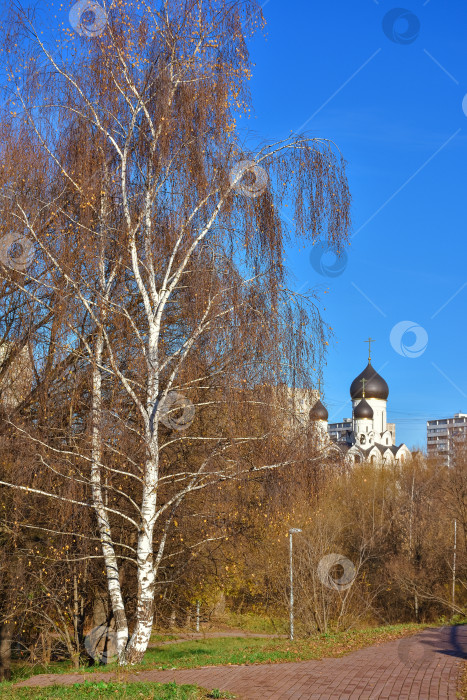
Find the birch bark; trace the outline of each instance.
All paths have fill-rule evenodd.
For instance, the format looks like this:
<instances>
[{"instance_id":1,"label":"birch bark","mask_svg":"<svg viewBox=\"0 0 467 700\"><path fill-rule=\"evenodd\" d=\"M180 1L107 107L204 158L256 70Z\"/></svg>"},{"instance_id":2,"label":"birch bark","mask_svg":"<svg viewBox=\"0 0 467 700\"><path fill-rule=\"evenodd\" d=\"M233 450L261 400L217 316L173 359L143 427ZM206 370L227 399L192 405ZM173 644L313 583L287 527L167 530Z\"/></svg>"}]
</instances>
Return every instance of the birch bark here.
<instances>
[{"instance_id":1,"label":"birch bark","mask_svg":"<svg viewBox=\"0 0 467 700\"><path fill-rule=\"evenodd\" d=\"M100 535L110 598L116 626L117 648L119 659L123 662L128 635L128 627L120 583L118 565L114 547L108 514L104 504L101 477L102 444L101 433L102 411L102 382L101 371L104 342L102 329L98 329L95 347L95 353L92 371L92 453L91 476L92 497Z\"/></svg>"}]
</instances>

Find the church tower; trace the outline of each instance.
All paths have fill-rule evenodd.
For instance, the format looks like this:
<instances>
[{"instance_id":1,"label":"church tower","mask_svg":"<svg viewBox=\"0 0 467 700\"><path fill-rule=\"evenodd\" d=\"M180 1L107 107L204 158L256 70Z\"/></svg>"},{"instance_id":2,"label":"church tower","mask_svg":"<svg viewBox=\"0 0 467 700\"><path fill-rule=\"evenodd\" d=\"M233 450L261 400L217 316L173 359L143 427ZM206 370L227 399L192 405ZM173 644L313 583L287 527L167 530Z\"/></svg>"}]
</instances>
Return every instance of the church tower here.
<instances>
[{"instance_id":1,"label":"church tower","mask_svg":"<svg viewBox=\"0 0 467 700\"><path fill-rule=\"evenodd\" d=\"M359 444L368 446L373 443L392 445L392 435L387 426L387 401L389 393L389 388L385 380L376 372L371 363L371 344L374 339L368 338L369 350L368 363L366 367L352 382L350 389L353 411L353 428L357 442L361 442L357 436L367 432L373 434L373 442L363 441ZM365 411L365 420L371 421L362 425L360 416ZM372 417L370 412L361 405L362 401L371 409ZM360 427L364 428L363 432Z\"/></svg>"},{"instance_id":2,"label":"church tower","mask_svg":"<svg viewBox=\"0 0 467 700\"><path fill-rule=\"evenodd\" d=\"M411 452L405 444L395 446L395 425L387 423L387 401L389 393L388 383L376 372L371 363L371 344L374 340L370 338L366 341L369 345L368 363L364 370L354 379L350 387L350 392L352 403L352 418L346 418L342 422L329 424L328 428L329 438L349 463L369 462L381 465L392 464L399 464L410 458ZM310 413L310 419L327 426L327 411L319 401ZM326 413L326 421L323 420L324 416L323 408Z\"/></svg>"},{"instance_id":3,"label":"church tower","mask_svg":"<svg viewBox=\"0 0 467 700\"><path fill-rule=\"evenodd\" d=\"M366 400L365 395L365 391L363 391L363 396L354 409L353 414L353 429L357 444L366 447L374 444L375 434L373 428L374 412L370 404Z\"/></svg>"},{"instance_id":4,"label":"church tower","mask_svg":"<svg viewBox=\"0 0 467 700\"><path fill-rule=\"evenodd\" d=\"M328 433L328 411L319 398L311 408L309 414L309 420L314 430L315 435L318 441L321 446L329 442Z\"/></svg>"}]
</instances>

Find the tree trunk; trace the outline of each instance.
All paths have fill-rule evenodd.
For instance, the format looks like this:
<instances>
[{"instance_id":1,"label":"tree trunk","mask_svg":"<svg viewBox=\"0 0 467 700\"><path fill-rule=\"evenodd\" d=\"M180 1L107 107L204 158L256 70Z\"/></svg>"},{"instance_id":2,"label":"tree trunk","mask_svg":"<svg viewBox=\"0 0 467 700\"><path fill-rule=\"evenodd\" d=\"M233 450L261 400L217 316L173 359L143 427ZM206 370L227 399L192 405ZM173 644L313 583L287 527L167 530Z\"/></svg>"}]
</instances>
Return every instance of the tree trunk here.
<instances>
[{"instance_id":1,"label":"tree trunk","mask_svg":"<svg viewBox=\"0 0 467 700\"><path fill-rule=\"evenodd\" d=\"M155 410L158 406L159 378L157 347L159 325L149 320L149 337L147 365L148 369L148 383L146 403L146 421L145 431L149 457L146 461L141 510L141 529L138 536L137 553L138 570L137 574L138 590L135 628L128 644L125 656L126 661L132 664L141 662L147 648L152 630L154 612L155 572L163 552L165 537L162 537L156 561L153 556L153 535L156 518L159 472L159 453L157 417L155 420ZM133 255L133 265L138 278L136 259ZM132 253L137 252L132 247Z\"/></svg>"},{"instance_id":2,"label":"tree trunk","mask_svg":"<svg viewBox=\"0 0 467 700\"><path fill-rule=\"evenodd\" d=\"M42 664L47 667L50 663L52 654L51 640L49 636L43 632L41 632L41 638L42 660Z\"/></svg>"},{"instance_id":3,"label":"tree trunk","mask_svg":"<svg viewBox=\"0 0 467 700\"><path fill-rule=\"evenodd\" d=\"M79 654L80 643L79 628L79 609L78 586L76 572L73 577L73 624L74 628L75 646Z\"/></svg>"},{"instance_id":4,"label":"tree trunk","mask_svg":"<svg viewBox=\"0 0 467 700\"><path fill-rule=\"evenodd\" d=\"M154 611L154 589L155 577L153 557L153 534L155 518L157 489L157 467L155 463L151 463L146 470L146 479L143 491L142 516L142 528L138 538L138 597L136 615L136 624L125 655L125 660L129 663L133 664L141 661L147 648L152 630Z\"/></svg>"},{"instance_id":5,"label":"tree trunk","mask_svg":"<svg viewBox=\"0 0 467 700\"><path fill-rule=\"evenodd\" d=\"M102 360L104 342L102 329L99 329L95 350L95 355L92 376L92 414L93 418L92 433L92 459L91 476L92 498L97 517L107 577L107 583L116 627L118 659L123 660L128 637L128 627L119 578L119 570L112 539L111 529L107 511L105 507L102 492L100 467L102 452L101 435L100 431L102 418L102 381L100 367Z\"/></svg>"},{"instance_id":6,"label":"tree trunk","mask_svg":"<svg viewBox=\"0 0 467 700\"><path fill-rule=\"evenodd\" d=\"M11 637L11 625L8 622L0 624L0 681L7 681L11 679L11 646L12 642Z\"/></svg>"}]
</instances>

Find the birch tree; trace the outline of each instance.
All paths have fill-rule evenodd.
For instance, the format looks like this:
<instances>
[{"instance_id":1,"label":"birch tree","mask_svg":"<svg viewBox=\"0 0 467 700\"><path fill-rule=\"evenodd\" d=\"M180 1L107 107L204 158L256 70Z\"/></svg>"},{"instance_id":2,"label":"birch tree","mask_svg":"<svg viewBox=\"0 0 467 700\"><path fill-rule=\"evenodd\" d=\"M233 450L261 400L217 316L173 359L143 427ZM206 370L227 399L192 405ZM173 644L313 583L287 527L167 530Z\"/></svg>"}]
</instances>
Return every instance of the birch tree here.
<instances>
[{"instance_id":1,"label":"birch tree","mask_svg":"<svg viewBox=\"0 0 467 700\"><path fill-rule=\"evenodd\" d=\"M1 123L7 137L0 182L3 243L1 275L22 309L18 338L29 338L35 370L31 396L8 417L12 429L34 445L39 474L54 474L49 487L37 487L36 473L0 484L27 492L28 498L51 502L66 500L81 509L93 509L116 627L120 663L139 663L150 639L160 570L168 541L188 498L253 472L286 468L295 457L263 448L280 435L265 387L310 387L324 349L325 329L313 291L299 295L290 291L285 251L287 242L324 240L339 251L349 231L349 195L343 160L333 144L302 133L252 147L253 137L237 125L250 111L248 37L264 24L261 9L255 2L165 0L154 3L117 2L111 6L76 3L60 25L41 33L39 19L21 11L6 28L22 59L10 50L10 101ZM87 378L80 392L80 410L71 410L62 435L50 433L32 410L41 386L58 385L73 366ZM122 569L126 561L135 567L136 605L131 607L122 590ZM261 423L246 420L252 408L265 416ZM60 482L72 482L77 492L64 492ZM33 318L41 318L43 333L33 327ZM207 532L196 546L211 538ZM280 215L287 204L287 221Z\"/></svg>"}]
</instances>

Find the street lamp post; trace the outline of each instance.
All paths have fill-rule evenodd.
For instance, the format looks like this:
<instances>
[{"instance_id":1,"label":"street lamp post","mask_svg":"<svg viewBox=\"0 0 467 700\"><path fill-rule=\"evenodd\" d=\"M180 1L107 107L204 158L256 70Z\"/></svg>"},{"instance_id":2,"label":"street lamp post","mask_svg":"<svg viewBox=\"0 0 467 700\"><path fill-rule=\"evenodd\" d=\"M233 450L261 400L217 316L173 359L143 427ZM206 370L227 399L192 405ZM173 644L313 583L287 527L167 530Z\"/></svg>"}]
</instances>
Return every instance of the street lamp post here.
<instances>
[{"instance_id":1,"label":"street lamp post","mask_svg":"<svg viewBox=\"0 0 467 700\"><path fill-rule=\"evenodd\" d=\"M298 528L289 528L289 553L290 595L289 601L290 613L290 640L294 640L294 612L293 608L294 604L293 581L293 540L292 536L303 531Z\"/></svg>"}]
</instances>

